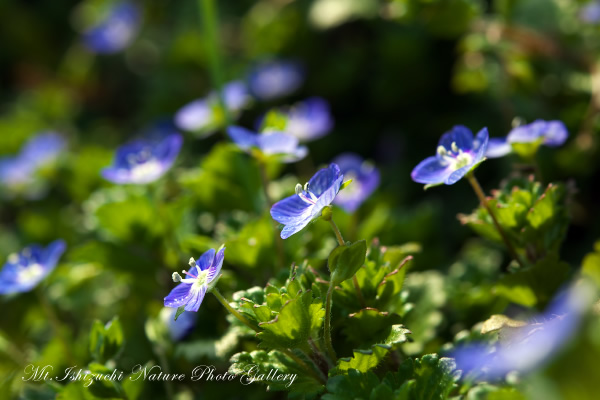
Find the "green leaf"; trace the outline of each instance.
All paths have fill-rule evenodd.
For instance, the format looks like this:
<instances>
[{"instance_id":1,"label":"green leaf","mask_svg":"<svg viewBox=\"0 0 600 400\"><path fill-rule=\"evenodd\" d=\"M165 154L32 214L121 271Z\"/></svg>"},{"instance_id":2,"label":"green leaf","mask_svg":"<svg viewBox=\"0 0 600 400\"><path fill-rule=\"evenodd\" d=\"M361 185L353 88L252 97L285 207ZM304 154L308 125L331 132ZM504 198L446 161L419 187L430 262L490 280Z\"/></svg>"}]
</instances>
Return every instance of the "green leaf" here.
<instances>
[{"instance_id":1,"label":"green leaf","mask_svg":"<svg viewBox=\"0 0 600 400\"><path fill-rule=\"evenodd\" d=\"M537 305L544 306L551 300L555 293L563 283L567 277L570 271L570 265L559 260L557 253L552 253L545 258L539 261L532 267L505 276L501 278L495 289L498 294L518 304L530 307Z\"/></svg>"},{"instance_id":2,"label":"green leaf","mask_svg":"<svg viewBox=\"0 0 600 400\"><path fill-rule=\"evenodd\" d=\"M346 374L334 376L329 379L326 386L328 393L323 396L321 400L366 400L370 399L371 394L377 387L381 385L380 381L374 373L370 371L366 373L362 373L356 370L350 369ZM381 389L377 391L379 393Z\"/></svg>"},{"instance_id":3,"label":"green leaf","mask_svg":"<svg viewBox=\"0 0 600 400\"><path fill-rule=\"evenodd\" d=\"M446 399L452 390L456 387L456 383L460 377L461 373L456 370L456 365L453 359L449 358L441 358L436 354L429 354L417 359L407 359L401 366L398 373L393 378L397 384L403 381L400 391L405 393L402 398L420 400Z\"/></svg>"},{"instance_id":4,"label":"green leaf","mask_svg":"<svg viewBox=\"0 0 600 400\"><path fill-rule=\"evenodd\" d=\"M309 337L320 330L325 315L325 311L320 300L312 301L312 292L307 292L300 296L296 297L289 300L285 303L275 318L268 322L261 322L259 325L264 331L258 334L262 346L268 349L276 349L299 348L310 352L311 350L308 344Z\"/></svg>"},{"instance_id":5,"label":"green leaf","mask_svg":"<svg viewBox=\"0 0 600 400\"><path fill-rule=\"evenodd\" d=\"M589 277L600 288L600 241L595 243L595 252L589 254L584 258L581 271L582 275Z\"/></svg>"},{"instance_id":6,"label":"green leaf","mask_svg":"<svg viewBox=\"0 0 600 400\"><path fill-rule=\"evenodd\" d=\"M174 321L177 321L178 317L185 312L185 306L180 306L182 307L178 307L176 312L174 316Z\"/></svg>"},{"instance_id":7,"label":"green leaf","mask_svg":"<svg viewBox=\"0 0 600 400\"><path fill-rule=\"evenodd\" d=\"M344 331L350 341L359 346L365 343L369 344L373 343L382 342L389 335L393 325L398 324L401 319L399 315L392 313L384 312L371 308L363 309L356 313L350 314L348 319L346 319L346 324Z\"/></svg>"},{"instance_id":8,"label":"green leaf","mask_svg":"<svg viewBox=\"0 0 600 400\"><path fill-rule=\"evenodd\" d=\"M324 390L324 385L314 376L320 374L317 370L310 366L313 363L309 360L303 359L303 362L310 367L312 371L308 371L288 356L278 351L254 351L250 353L244 352L235 354L230 360L231 365L228 371L232 374L248 377L242 378L244 383L253 382L259 382L268 385L267 390L287 390L310 398L320 393ZM277 380L273 378L273 370L278 375L287 375L286 379ZM301 359L303 358L299 353L295 355Z\"/></svg>"},{"instance_id":9,"label":"green leaf","mask_svg":"<svg viewBox=\"0 0 600 400\"><path fill-rule=\"evenodd\" d=\"M366 253L366 241L360 240L350 245L344 246L339 246L333 250L329 257L328 265L331 272L331 280L334 285L338 285L342 282L353 277L357 271L361 268L365 261Z\"/></svg>"},{"instance_id":10,"label":"green leaf","mask_svg":"<svg viewBox=\"0 0 600 400\"><path fill-rule=\"evenodd\" d=\"M105 327L98 319L94 321L90 334L90 352L95 360L99 362L104 362L117 356L122 349L124 342L124 336L120 322L118 317L114 317Z\"/></svg>"},{"instance_id":11,"label":"green leaf","mask_svg":"<svg viewBox=\"0 0 600 400\"><path fill-rule=\"evenodd\" d=\"M335 371L337 373L342 373L347 371L350 369L354 369L362 372L366 372L371 369L376 367L379 363L388 353L388 349L380 346L374 346L370 349L366 350L353 350L353 357L345 358L341 358L338 360L338 364Z\"/></svg>"}]
</instances>

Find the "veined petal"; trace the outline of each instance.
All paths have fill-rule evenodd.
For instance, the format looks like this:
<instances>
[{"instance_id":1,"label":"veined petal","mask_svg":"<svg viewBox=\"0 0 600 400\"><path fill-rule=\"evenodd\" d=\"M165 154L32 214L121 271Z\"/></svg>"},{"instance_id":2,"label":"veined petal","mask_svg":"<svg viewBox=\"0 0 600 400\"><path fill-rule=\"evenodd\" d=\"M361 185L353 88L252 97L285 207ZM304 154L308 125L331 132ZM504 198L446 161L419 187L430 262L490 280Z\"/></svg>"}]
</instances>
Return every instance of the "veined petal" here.
<instances>
[{"instance_id":1,"label":"veined petal","mask_svg":"<svg viewBox=\"0 0 600 400\"><path fill-rule=\"evenodd\" d=\"M313 218L313 216L311 212L307 212L292 222L286 224L281 233L281 238L286 239L292 235L300 231L310 223ZM310 211L313 211L314 206L311 206Z\"/></svg>"},{"instance_id":2,"label":"veined petal","mask_svg":"<svg viewBox=\"0 0 600 400\"><path fill-rule=\"evenodd\" d=\"M466 127L462 125L456 125L450 131L443 134L439 142L439 146L442 146L447 149L451 149L452 143L455 143L458 148L464 150L468 150L472 149L473 141L473 135L471 131Z\"/></svg>"},{"instance_id":3,"label":"veined petal","mask_svg":"<svg viewBox=\"0 0 600 400\"><path fill-rule=\"evenodd\" d=\"M450 165L445 165L435 156L431 156L422 161L415 167L411 173L411 178L416 182L426 184L434 184L445 183L446 179L454 172Z\"/></svg>"},{"instance_id":4,"label":"veined petal","mask_svg":"<svg viewBox=\"0 0 600 400\"><path fill-rule=\"evenodd\" d=\"M489 158L497 158L502 157L512 152L512 146L507 142L506 138L490 138L489 141L487 150L486 155Z\"/></svg>"},{"instance_id":5,"label":"veined petal","mask_svg":"<svg viewBox=\"0 0 600 400\"><path fill-rule=\"evenodd\" d=\"M276 221L285 225L291 222L303 217L306 213L310 214L308 209L313 206L304 201L297 195L293 195L279 201L273 205L270 211L271 215Z\"/></svg>"},{"instance_id":6,"label":"veined petal","mask_svg":"<svg viewBox=\"0 0 600 400\"><path fill-rule=\"evenodd\" d=\"M222 266L224 259L224 254L225 248L221 248L217 253L215 257L212 265L209 269L208 275L207 276L207 280L210 284L215 278L219 276Z\"/></svg>"},{"instance_id":7,"label":"veined petal","mask_svg":"<svg viewBox=\"0 0 600 400\"><path fill-rule=\"evenodd\" d=\"M339 192L341 185L343 181L343 177L344 176L340 175L333 184L320 195L312 211L314 217L318 216L323 208L331 203Z\"/></svg>"},{"instance_id":8,"label":"veined petal","mask_svg":"<svg viewBox=\"0 0 600 400\"><path fill-rule=\"evenodd\" d=\"M188 301L191 296L190 292L193 284L181 283L173 289L164 299L164 306L169 307L179 307L184 305L188 303Z\"/></svg>"},{"instance_id":9,"label":"veined petal","mask_svg":"<svg viewBox=\"0 0 600 400\"><path fill-rule=\"evenodd\" d=\"M455 183L463 177L472 168L473 164L470 164L452 172L450 174L446 179L444 183L448 185L451 185Z\"/></svg>"},{"instance_id":10,"label":"veined petal","mask_svg":"<svg viewBox=\"0 0 600 400\"><path fill-rule=\"evenodd\" d=\"M309 190L316 195L314 196L320 197L323 192L332 186L333 183L340 177L341 173L339 166L333 163L326 168L319 170L309 181Z\"/></svg>"},{"instance_id":11,"label":"veined petal","mask_svg":"<svg viewBox=\"0 0 600 400\"><path fill-rule=\"evenodd\" d=\"M237 126L231 126L227 128L227 132L231 139L243 150L247 150L253 147L258 146L258 135L244 128Z\"/></svg>"},{"instance_id":12,"label":"veined petal","mask_svg":"<svg viewBox=\"0 0 600 400\"><path fill-rule=\"evenodd\" d=\"M202 271L203 271L211 267L215 258L215 250L211 248L201 255L201 256L196 262L197 267Z\"/></svg>"},{"instance_id":13,"label":"veined petal","mask_svg":"<svg viewBox=\"0 0 600 400\"><path fill-rule=\"evenodd\" d=\"M190 296L185 307L185 311L192 311L197 312L202 302L207 290L207 285L198 286L192 285L190 292Z\"/></svg>"}]
</instances>

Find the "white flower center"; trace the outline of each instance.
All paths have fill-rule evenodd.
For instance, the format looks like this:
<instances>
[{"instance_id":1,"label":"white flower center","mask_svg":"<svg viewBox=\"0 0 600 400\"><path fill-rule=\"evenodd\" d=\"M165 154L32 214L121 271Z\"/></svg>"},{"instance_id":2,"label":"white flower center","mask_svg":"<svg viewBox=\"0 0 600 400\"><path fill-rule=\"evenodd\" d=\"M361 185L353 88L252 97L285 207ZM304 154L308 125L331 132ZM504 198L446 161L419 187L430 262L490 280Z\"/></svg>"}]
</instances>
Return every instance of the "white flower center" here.
<instances>
[{"instance_id":1,"label":"white flower center","mask_svg":"<svg viewBox=\"0 0 600 400\"><path fill-rule=\"evenodd\" d=\"M298 183L296 186L295 191L298 196L306 203L312 205L313 205L317 202L318 198L313 193L309 191L309 183L306 183L303 188L302 185Z\"/></svg>"},{"instance_id":2,"label":"white flower center","mask_svg":"<svg viewBox=\"0 0 600 400\"><path fill-rule=\"evenodd\" d=\"M445 148L446 147L440 146L437 149L437 153L440 158L444 164L451 167L452 169L457 170L471 164L473 160L473 155L469 152L465 152L457 146L455 142L452 142L450 150Z\"/></svg>"}]
</instances>

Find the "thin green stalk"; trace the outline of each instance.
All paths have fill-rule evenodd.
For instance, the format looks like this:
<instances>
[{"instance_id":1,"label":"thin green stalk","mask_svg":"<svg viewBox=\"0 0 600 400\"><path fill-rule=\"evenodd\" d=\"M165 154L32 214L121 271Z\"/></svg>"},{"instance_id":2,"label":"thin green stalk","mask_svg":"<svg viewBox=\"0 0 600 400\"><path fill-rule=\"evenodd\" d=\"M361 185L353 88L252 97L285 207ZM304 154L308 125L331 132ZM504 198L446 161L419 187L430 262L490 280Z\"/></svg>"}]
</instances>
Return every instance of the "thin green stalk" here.
<instances>
[{"instance_id":1,"label":"thin green stalk","mask_svg":"<svg viewBox=\"0 0 600 400\"><path fill-rule=\"evenodd\" d=\"M486 208L491 217L495 227L500 235L513 259L518 263L521 268L525 267L524 266L514 247L500 225L479 183L472 172L466 175L469 182L473 188L482 205Z\"/></svg>"},{"instance_id":2,"label":"thin green stalk","mask_svg":"<svg viewBox=\"0 0 600 400\"><path fill-rule=\"evenodd\" d=\"M241 322L258 333L262 332L260 329L252 324L242 315L237 310L233 309L227 301L222 295L216 287L211 291L221 304L235 317Z\"/></svg>"},{"instance_id":3,"label":"thin green stalk","mask_svg":"<svg viewBox=\"0 0 600 400\"><path fill-rule=\"evenodd\" d=\"M170 369L169 364L165 354L164 349L157 346L154 350L158 357L161 366L164 370L165 374L170 374ZM174 396L174 391L172 381L166 379L164 382L165 389L167 393L167 399L172 400Z\"/></svg>"},{"instance_id":4,"label":"thin green stalk","mask_svg":"<svg viewBox=\"0 0 600 400\"><path fill-rule=\"evenodd\" d=\"M324 325L324 336L325 344L328 354L332 361L334 365L337 363L337 357L334 349L332 345L331 332L331 311L332 295L334 287L332 283L330 283L327 294L326 299L326 311Z\"/></svg>"},{"instance_id":5,"label":"thin green stalk","mask_svg":"<svg viewBox=\"0 0 600 400\"><path fill-rule=\"evenodd\" d=\"M53 309L43 289L38 287L35 291L39 299L43 309L49 321L56 336L61 343L65 351L68 360L71 365L78 365L69 345L69 340L65 337L61 328L61 323Z\"/></svg>"},{"instance_id":6,"label":"thin green stalk","mask_svg":"<svg viewBox=\"0 0 600 400\"><path fill-rule=\"evenodd\" d=\"M366 303L359 285L356 275L352 277L353 284L357 293L357 296L362 307L364 308L366 307ZM340 246L344 246L345 244L344 240L339 229L333 220L333 218L330 218L329 221L335 234L337 239Z\"/></svg>"},{"instance_id":7,"label":"thin green stalk","mask_svg":"<svg viewBox=\"0 0 600 400\"><path fill-rule=\"evenodd\" d=\"M204 39L205 39L205 46L208 52L210 67L210 73L213 85L217 88L217 93L220 106L224 113L225 121L228 127L231 123L231 119L223 98L222 88L223 88L222 68L221 55L219 50L218 33L218 25L217 6L215 0L199 0L199 7Z\"/></svg>"}]
</instances>

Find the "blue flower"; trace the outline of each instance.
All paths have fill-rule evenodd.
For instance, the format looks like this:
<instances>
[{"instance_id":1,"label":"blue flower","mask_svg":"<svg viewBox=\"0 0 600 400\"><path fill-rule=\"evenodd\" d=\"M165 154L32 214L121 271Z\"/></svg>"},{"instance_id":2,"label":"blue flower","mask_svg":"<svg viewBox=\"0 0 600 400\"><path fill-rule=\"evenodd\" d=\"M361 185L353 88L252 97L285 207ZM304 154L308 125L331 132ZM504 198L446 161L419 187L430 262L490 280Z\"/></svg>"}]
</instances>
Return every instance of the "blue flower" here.
<instances>
[{"instance_id":1,"label":"blue flower","mask_svg":"<svg viewBox=\"0 0 600 400\"><path fill-rule=\"evenodd\" d=\"M512 152L513 150L512 144L519 143L534 143L538 142L551 147L557 147L562 145L568 137L568 132L564 124L560 121L551 121L537 120L532 123L520 126L515 128L510 131L506 138L494 138L490 139L486 155L489 158L496 158L504 156Z\"/></svg>"},{"instance_id":2,"label":"blue flower","mask_svg":"<svg viewBox=\"0 0 600 400\"><path fill-rule=\"evenodd\" d=\"M311 141L319 138L329 133L333 126L333 119L330 112L329 104L323 98L314 97L305 100L296 104L283 114L287 117L285 132L290 134L302 141Z\"/></svg>"},{"instance_id":3,"label":"blue flower","mask_svg":"<svg viewBox=\"0 0 600 400\"><path fill-rule=\"evenodd\" d=\"M229 135L239 148L249 153L254 149L258 150L263 156L277 156L284 162L295 162L305 157L309 150L304 146L300 146L297 138L288 134L280 132L267 132L260 134L255 133L238 126L231 126L226 129Z\"/></svg>"},{"instance_id":4,"label":"blue flower","mask_svg":"<svg viewBox=\"0 0 600 400\"><path fill-rule=\"evenodd\" d=\"M134 140L123 145L117 150L113 165L102 170L102 176L113 183L122 184L132 183L133 184L143 184L153 182L159 178L170 169L179 153L183 142L182 135L171 129L166 129L159 131L156 130L146 134L144 138Z\"/></svg>"},{"instance_id":5,"label":"blue flower","mask_svg":"<svg viewBox=\"0 0 600 400\"><path fill-rule=\"evenodd\" d=\"M380 180L380 175L378 169L370 163L364 161L359 155L351 153L344 153L335 158L333 162L339 166L341 172L347 180L352 180L351 184L338 194L333 203L344 209L349 213L353 213L373 192L378 187Z\"/></svg>"},{"instance_id":6,"label":"blue flower","mask_svg":"<svg viewBox=\"0 0 600 400\"><path fill-rule=\"evenodd\" d=\"M10 255L7 261L0 272L0 294L10 294L30 291L56 267L59 259L66 249L65 241L57 240L48 245L46 248L34 244L24 249L20 253Z\"/></svg>"},{"instance_id":7,"label":"blue flower","mask_svg":"<svg viewBox=\"0 0 600 400\"><path fill-rule=\"evenodd\" d=\"M97 53L115 53L121 51L130 44L138 30L140 25L140 10L138 6L131 2L120 2L108 9L101 20L84 32L83 39L86 46L91 50Z\"/></svg>"},{"instance_id":8,"label":"blue flower","mask_svg":"<svg viewBox=\"0 0 600 400\"><path fill-rule=\"evenodd\" d=\"M177 127L183 130L208 134L212 133L224 125L225 121L223 112L220 108L217 94L213 92L205 98L198 99L191 102L182 107L176 114L174 119ZM225 85L222 90L223 100L228 111L233 117L237 117L241 111L251 100L245 84L240 81L234 81Z\"/></svg>"},{"instance_id":9,"label":"blue flower","mask_svg":"<svg viewBox=\"0 0 600 400\"><path fill-rule=\"evenodd\" d=\"M585 5L580 9L579 18L583 21L587 23L594 24L600 22L600 1L593 1Z\"/></svg>"},{"instance_id":10,"label":"blue flower","mask_svg":"<svg viewBox=\"0 0 600 400\"><path fill-rule=\"evenodd\" d=\"M450 185L455 183L459 180L481 162L484 160L489 138L487 128L483 128L474 138L472 132L466 127L460 125L454 127L451 131L443 134L439 142L436 155L425 159L414 168L411 174L412 179L416 182L433 185L442 184Z\"/></svg>"},{"instance_id":11,"label":"blue flower","mask_svg":"<svg viewBox=\"0 0 600 400\"><path fill-rule=\"evenodd\" d=\"M191 312L183 312L175 321L175 316L178 311L174 308L163 308L159 315L160 320L167 326L170 336L173 341L180 341L190 334L196 324L198 314Z\"/></svg>"},{"instance_id":12,"label":"blue flower","mask_svg":"<svg viewBox=\"0 0 600 400\"><path fill-rule=\"evenodd\" d=\"M180 307L185 306L185 311L198 311L201 304L206 293L214 287L219 277L224 258L224 252L225 248L221 248L217 253L214 249L207 250L196 262L192 257L189 261L191 268L189 272L184 270L183 273L189 277L183 279L177 272L173 273L173 280L181 283L171 291L169 295L163 299L165 307Z\"/></svg>"},{"instance_id":13,"label":"blue flower","mask_svg":"<svg viewBox=\"0 0 600 400\"><path fill-rule=\"evenodd\" d=\"M66 141L58 134L54 132L41 132L27 141L19 153L15 156L0 158L0 186L5 187L3 195L22 195L26 198L31 199L38 199L46 192L47 186L43 180L41 180L37 173L42 169L56 162L60 154L66 146Z\"/></svg>"},{"instance_id":14,"label":"blue flower","mask_svg":"<svg viewBox=\"0 0 600 400\"><path fill-rule=\"evenodd\" d=\"M248 81L251 93L259 99L267 101L276 99L287 96L297 90L303 82L304 78L304 72L301 66L297 62L279 60L281 61L271 61L263 63L254 68L250 74Z\"/></svg>"},{"instance_id":15,"label":"blue flower","mask_svg":"<svg viewBox=\"0 0 600 400\"><path fill-rule=\"evenodd\" d=\"M270 212L272 217L278 222L285 225L281 233L281 238L285 239L298 232L308 225L312 220L320 216L322 211L326 206L330 205L338 193L343 182L343 176L338 165L332 163L329 167L319 170L303 187L299 183L296 187L296 194L286 198L278 202L273 205Z\"/></svg>"},{"instance_id":16,"label":"blue flower","mask_svg":"<svg viewBox=\"0 0 600 400\"><path fill-rule=\"evenodd\" d=\"M530 323L518 328L511 328L511 334L507 341L503 341L493 345L486 345L481 343L469 344L458 348L452 352L451 356L455 357L458 368L466 372L473 372L477 379L498 379L503 377L511 371L528 372L543 365L570 340L577 330L583 315L591 302L594 290L584 285L578 285L570 288L558 295L544 313L534 316Z\"/></svg>"}]
</instances>

